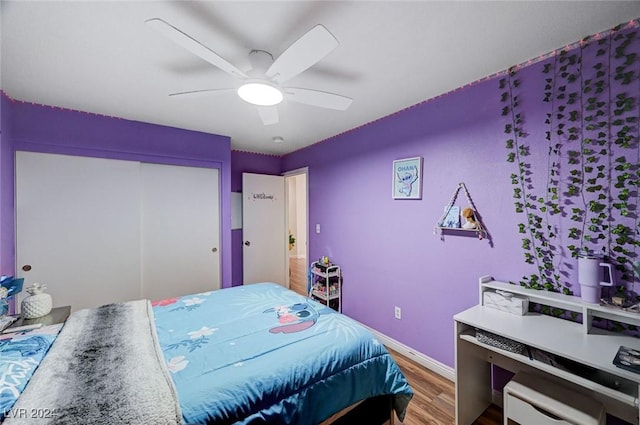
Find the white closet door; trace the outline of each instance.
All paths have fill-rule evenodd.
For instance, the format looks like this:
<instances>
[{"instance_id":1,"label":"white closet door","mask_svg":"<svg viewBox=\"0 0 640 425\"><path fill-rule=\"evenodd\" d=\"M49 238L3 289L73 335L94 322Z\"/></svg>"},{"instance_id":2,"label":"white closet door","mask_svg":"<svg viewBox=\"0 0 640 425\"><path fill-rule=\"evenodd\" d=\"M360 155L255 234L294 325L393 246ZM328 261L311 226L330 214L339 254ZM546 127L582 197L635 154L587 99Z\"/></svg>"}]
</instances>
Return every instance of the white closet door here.
<instances>
[{"instance_id":1,"label":"white closet door","mask_svg":"<svg viewBox=\"0 0 640 425\"><path fill-rule=\"evenodd\" d=\"M16 245L17 275L25 278L25 286L35 282L45 283L55 306L71 305L73 310L115 302L140 298L140 166L137 162L26 152L16 152Z\"/></svg>"},{"instance_id":2,"label":"white closet door","mask_svg":"<svg viewBox=\"0 0 640 425\"><path fill-rule=\"evenodd\" d=\"M219 178L217 169L172 166L142 163L141 165L142 185L142 282L144 298L155 300L182 295L220 289L220 255Z\"/></svg>"}]
</instances>

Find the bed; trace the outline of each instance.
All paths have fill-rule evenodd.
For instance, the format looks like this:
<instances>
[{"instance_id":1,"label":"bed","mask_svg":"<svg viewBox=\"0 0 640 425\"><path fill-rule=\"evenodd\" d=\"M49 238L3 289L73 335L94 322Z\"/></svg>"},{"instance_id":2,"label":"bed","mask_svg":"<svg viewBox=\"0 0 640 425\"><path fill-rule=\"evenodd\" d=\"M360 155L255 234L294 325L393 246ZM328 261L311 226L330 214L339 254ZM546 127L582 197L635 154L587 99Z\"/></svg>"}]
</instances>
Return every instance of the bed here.
<instances>
[{"instance_id":1,"label":"bed","mask_svg":"<svg viewBox=\"0 0 640 425\"><path fill-rule=\"evenodd\" d=\"M152 302L142 300L79 311L71 315L44 357L12 407L0 404L5 425L42 423L61 424L69 423L210 424L297 424L301 425L362 423L377 424L393 421L393 411L402 421L412 394L411 388L387 350L363 326L325 306L273 283L261 283ZM43 333L42 329L16 337L23 340Z\"/></svg>"}]
</instances>

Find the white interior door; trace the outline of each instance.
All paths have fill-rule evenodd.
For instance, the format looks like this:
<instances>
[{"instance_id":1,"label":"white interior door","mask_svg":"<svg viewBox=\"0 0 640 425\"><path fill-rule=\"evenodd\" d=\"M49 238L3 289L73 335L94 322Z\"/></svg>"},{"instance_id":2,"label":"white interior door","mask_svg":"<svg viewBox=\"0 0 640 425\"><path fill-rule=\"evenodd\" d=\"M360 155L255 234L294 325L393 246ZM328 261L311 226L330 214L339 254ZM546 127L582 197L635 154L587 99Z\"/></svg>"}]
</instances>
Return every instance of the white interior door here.
<instances>
[{"instance_id":1,"label":"white interior door","mask_svg":"<svg viewBox=\"0 0 640 425\"><path fill-rule=\"evenodd\" d=\"M73 310L114 302L140 298L140 168L137 162L26 152L16 152L16 246L17 276L25 278L25 286L37 282L46 284L55 306L71 305Z\"/></svg>"},{"instance_id":2,"label":"white interior door","mask_svg":"<svg viewBox=\"0 0 640 425\"><path fill-rule=\"evenodd\" d=\"M281 176L263 175L259 174L243 173L243 284L262 282L274 282L285 286L287 282L287 256L288 244L286 236L285 195L285 179Z\"/></svg>"},{"instance_id":3,"label":"white interior door","mask_svg":"<svg viewBox=\"0 0 640 425\"><path fill-rule=\"evenodd\" d=\"M217 169L162 165L143 163L141 165L142 185L142 275L143 297L153 300L194 293L220 289L220 259L219 174Z\"/></svg>"}]
</instances>

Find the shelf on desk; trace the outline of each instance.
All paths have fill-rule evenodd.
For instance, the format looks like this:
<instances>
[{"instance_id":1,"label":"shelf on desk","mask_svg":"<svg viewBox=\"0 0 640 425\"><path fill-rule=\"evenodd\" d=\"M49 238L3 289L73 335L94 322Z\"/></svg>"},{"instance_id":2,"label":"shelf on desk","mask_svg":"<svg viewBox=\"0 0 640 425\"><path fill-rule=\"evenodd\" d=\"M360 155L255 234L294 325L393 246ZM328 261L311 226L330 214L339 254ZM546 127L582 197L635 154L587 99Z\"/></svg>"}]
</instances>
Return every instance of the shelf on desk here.
<instances>
[{"instance_id":1,"label":"shelf on desk","mask_svg":"<svg viewBox=\"0 0 640 425\"><path fill-rule=\"evenodd\" d=\"M480 285L484 288L499 290L509 292L514 294L526 296L530 301L548 305L557 306L549 303L560 304L558 308L563 308L571 311L582 312L585 304L579 297L563 294L563 293L532 289L509 283L492 280L490 281L484 282Z\"/></svg>"},{"instance_id":2,"label":"shelf on desk","mask_svg":"<svg viewBox=\"0 0 640 425\"><path fill-rule=\"evenodd\" d=\"M481 283L481 289L491 289L504 291L519 295L525 296L532 302L571 311L582 314L587 321L585 328L586 331L590 331L591 327L590 321L592 317L597 317L637 326L640 326L640 313L626 311L613 307L592 303L584 302L580 297L549 291L532 289L509 283L487 279Z\"/></svg>"},{"instance_id":3,"label":"shelf on desk","mask_svg":"<svg viewBox=\"0 0 640 425\"><path fill-rule=\"evenodd\" d=\"M634 407L638 405L638 384L621 377L612 375L602 371L599 371L590 378L578 375L570 371L558 368L544 362L529 359L527 356L498 348L478 341L475 335L475 330L469 330L459 335L460 339L466 341L513 360L531 367L545 372L551 375L595 391L630 406ZM495 358L491 361L500 366L500 360ZM612 388L615 383L618 383L618 388Z\"/></svg>"}]
</instances>

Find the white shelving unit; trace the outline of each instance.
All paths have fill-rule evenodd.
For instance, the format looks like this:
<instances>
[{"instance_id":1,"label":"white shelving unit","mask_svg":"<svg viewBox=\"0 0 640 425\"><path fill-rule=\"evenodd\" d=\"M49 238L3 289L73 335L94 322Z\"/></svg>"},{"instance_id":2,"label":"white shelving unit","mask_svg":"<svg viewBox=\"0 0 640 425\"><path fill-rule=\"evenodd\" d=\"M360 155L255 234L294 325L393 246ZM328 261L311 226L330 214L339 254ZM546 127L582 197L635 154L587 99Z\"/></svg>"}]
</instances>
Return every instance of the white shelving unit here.
<instances>
[{"instance_id":1,"label":"white shelving unit","mask_svg":"<svg viewBox=\"0 0 640 425\"><path fill-rule=\"evenodd\" d=\"M342 280L340 266L331 264L325 265L317 261L312 263L311 269L312 277L312 281L309 296L340 312L342 307L341 298L341 290Z\"/></svg>"},{"instance_id":2,"label":"white shelving unit","mask_svg":"<svg viewBox=\"0 0 640 425\"><path fill-rule=\"evenodd\" d=\"M499 290L525 296L532 302L579 313L583 315L582 325L584 333L590 333L592 330L592 322L594 317L598 317L636 326L640 326L640 314L633 312L623 310L612 306L605 306L598 304L584 302L580 297L542 290L538 290L526 288L517 285L496 281L490 276L484 276L480 278L480 304L483 304L483 292L487 290Z\"/></svg>"}]
</instances>

